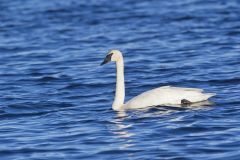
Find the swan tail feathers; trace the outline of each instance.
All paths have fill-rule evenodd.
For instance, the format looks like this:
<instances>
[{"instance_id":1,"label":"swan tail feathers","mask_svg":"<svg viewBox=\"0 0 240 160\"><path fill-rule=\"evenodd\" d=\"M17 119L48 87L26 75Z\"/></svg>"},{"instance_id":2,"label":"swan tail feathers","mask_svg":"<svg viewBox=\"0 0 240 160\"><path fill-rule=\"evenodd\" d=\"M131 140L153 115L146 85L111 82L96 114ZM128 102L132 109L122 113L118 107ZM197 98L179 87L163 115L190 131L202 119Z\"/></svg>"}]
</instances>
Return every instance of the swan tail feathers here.
<instances>
[{"instance_id":1,"label":"swan tail feathers","mask_svg":"<svg viewBox=\"0 0 240 160\"><path fill-rule=\"evenodd\" d=\"M216 93L207 93L205 94L207 99L212 97L216 95Z\"/></svg>"}]
</instances>

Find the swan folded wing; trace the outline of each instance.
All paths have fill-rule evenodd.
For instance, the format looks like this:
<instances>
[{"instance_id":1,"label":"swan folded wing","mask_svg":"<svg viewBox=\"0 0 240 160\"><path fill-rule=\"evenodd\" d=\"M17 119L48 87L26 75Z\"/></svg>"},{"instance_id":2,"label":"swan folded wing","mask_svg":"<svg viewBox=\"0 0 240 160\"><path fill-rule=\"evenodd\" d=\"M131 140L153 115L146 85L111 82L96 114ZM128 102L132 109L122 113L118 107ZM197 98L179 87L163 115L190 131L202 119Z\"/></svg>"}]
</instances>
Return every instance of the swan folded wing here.
<instances>
[{"instance_id":1,"label":"swan folded wing","mask_svg":"<svg viewBox=\"0 0 240 160\"><path fill-rule=\"evenodd\" d=\"M170 98L171 94L170 96L169 90L170 92L171 90L170 86L163 86L165 87L161 87L157 88L144 92L128 101L124 106L126 108L142 108L150 106L154 106L158 105L165 104L174 99L175 99L177 98L173 96L171 100ZM177 100L173 100L175 101Z\"/></svg>"},{"instance_id":2,"label":"swan folded wing","mask_svg":"<svg viewBox=\"0 0 240 160\"><path fill-rule=\"evenodd\" d=\"M211 97L215 95L216 94L208 93L202 93L203 91L202 89L190 88L182 88L178 87L164 86L165 87L161 87L147 91L135 97L129 101L125 104L125 108L143 108L149 106L164 105L181 104L181 99L185 99L191 102L197 102L204 101Z\"/></svg>"},{"instance_id":3,"label":"swan folded wing","mask_svg":"<svg viewBox=\"0 0 240 160\"><path fill-rule=\"evenodd\" d=\"M186 88L180 87L166 86L162 86L164 87L155 88L158 89L165 89L178 90L188 91L192 91L203 92L203 89L195 88Z\"/></svg>"}]
</instances>

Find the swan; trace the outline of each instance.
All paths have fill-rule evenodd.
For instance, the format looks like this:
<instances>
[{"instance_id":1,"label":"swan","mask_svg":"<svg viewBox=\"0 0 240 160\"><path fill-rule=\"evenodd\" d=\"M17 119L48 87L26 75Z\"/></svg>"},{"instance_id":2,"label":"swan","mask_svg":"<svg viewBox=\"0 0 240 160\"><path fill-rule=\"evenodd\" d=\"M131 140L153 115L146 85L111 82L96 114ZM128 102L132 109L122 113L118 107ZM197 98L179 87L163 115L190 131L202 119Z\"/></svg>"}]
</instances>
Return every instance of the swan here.
<instances>
[{"instance_id":1,"label":"swan","mask_svg":"<svg viewBox=\"0 0 240 160\"><path fill-rule=\"evenodd\" d=\"M203 89L193 88L185 88L168 86L164 86L147 91L131 99L127 102L124 105L125 93L124 70L124 62L122 54L119 50L111 50L107 55L104 60L100 65L103 65L111 61L115 62L116 64L116 88L115 97L112 105L112 109L116 111L119 111L127 109L133 109L144 108L152 106L165 106L178 105L176 106L183 105L190 105L190 104L204 101L217 94L213 93L203 93Z\"/></svg>"}]
</instances>

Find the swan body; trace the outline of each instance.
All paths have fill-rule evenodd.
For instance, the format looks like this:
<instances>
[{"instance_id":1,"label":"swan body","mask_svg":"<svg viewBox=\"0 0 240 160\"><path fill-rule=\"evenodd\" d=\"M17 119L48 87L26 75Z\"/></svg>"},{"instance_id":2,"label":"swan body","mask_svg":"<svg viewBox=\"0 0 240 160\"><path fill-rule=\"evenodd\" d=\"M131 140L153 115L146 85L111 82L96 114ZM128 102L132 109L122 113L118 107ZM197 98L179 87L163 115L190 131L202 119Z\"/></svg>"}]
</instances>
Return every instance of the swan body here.
<instances>
[{"instance_id":1,"label":"swan body","mask_svg":"<svg viewBox=\"0 0 240 160\"><path fill-rule=\"evenodd\" d=\"M163 105L161 106L170 105L178 105L182 104L182 100L186 100L192 103L194 103L204 101L211 97L215 95L216 94L210 93L203 93L203 89L188 88L184 88L167 86L163 86L163 87L156 88L145 92L133 98L126 103L126 104L122 107L131 109L138 108L143 108L147 106L152 106Z\"/></svg>"},{"instance_id":2,"label":"swan body","mask_svg":"<svg viewBox=\"0 0 240 160\"><path fill-rule=\"evenodd\" d=\"M108 53L108 54L104 60L101 65L105 64L111 61L116 61L117 77L115 97L115 98L112 106L113 110L120 111L118 110L131 109L146 108L146 107L162 105L162 106L171 105L179 105L185 103L195 103L204 101L217 94L211 93L203 93L203 89L193 88L184 88L168 86L165 86L157 88L144 92L141 94L133 98L124 104L125 93L124 74L124 65L122 53L118 50L113 50Z\"/></svg>"}]
</instances>

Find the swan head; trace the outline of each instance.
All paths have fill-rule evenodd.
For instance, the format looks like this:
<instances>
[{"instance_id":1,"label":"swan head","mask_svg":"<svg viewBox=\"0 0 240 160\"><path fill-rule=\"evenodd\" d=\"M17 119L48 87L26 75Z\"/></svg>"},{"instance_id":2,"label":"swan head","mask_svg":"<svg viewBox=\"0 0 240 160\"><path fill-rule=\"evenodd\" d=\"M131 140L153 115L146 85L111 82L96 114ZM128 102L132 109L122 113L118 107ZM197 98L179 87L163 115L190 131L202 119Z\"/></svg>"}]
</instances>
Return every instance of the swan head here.
<instances>
[{"instance_id":1,"label":"swan head","mask_svg":"<svg viewBox=\"0 0 240 160\"><path fill-rule=\"evenodd\" d=\"M102 65L103 65L111 61L115 61L115 62L119 60L120 59L122 59L122 55L121 51L117 50L112 50L109 52L108 53L104 60L101 64Z\"/></svg>"}]
</instances>

